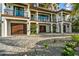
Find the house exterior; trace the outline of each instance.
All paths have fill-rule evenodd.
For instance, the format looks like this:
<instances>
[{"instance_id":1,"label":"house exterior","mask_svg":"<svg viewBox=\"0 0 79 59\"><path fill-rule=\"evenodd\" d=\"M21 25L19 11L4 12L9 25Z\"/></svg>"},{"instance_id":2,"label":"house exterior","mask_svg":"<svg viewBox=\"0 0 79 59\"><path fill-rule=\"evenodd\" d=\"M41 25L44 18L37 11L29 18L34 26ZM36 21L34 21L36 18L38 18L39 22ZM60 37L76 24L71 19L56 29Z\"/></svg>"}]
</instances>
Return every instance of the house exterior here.
<instances>
[{"instance_id":1,"label":"house exterior","mask_svg":"<svg viewBox=\"0 0 79 59\"><path fill-rule=\"evenodd\" d=\"M3 3L1 4L0 5L0 36L7 37L5 36L18 35L29 35L33 34L46 33L61 33L59 34L68 33L72 33L72 25L70 21L71 21L71 17L70 19L71 16L69 15L71 11L65 10L59 10L57 5L57 7L54 7L54 4L50 3L51 4L40 3L36 4L38 3L28 3L30 4L26 3L27 4L23 3Z\"/></svg>"}]
</instances>

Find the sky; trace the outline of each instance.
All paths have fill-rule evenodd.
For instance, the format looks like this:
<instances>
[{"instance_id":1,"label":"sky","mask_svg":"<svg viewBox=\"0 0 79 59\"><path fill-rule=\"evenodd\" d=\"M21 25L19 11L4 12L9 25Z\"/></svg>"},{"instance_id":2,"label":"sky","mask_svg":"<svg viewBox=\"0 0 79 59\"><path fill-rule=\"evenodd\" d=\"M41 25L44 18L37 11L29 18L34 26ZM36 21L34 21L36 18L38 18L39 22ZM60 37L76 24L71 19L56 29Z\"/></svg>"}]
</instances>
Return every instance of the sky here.
<instances>
[{"instance_id":1,"label":"sky","mask_svg":"<svg viewBox=\"0 0 79 59\"><path fill-rule=\"evenodd\" d=\"M60 9L65 9L65 3L60 3L59 6Z\"/></svg>"},{"instance_id":2,"label":"sky","mask_svg":"<svg viewBox=\"0 0 79 59\"><path fill-rule=\"evenodd\" d=\"M72 7L70 3L60 3L59 5L59 9L63 9L72 10Z\"/></svg>"}]
</instances>

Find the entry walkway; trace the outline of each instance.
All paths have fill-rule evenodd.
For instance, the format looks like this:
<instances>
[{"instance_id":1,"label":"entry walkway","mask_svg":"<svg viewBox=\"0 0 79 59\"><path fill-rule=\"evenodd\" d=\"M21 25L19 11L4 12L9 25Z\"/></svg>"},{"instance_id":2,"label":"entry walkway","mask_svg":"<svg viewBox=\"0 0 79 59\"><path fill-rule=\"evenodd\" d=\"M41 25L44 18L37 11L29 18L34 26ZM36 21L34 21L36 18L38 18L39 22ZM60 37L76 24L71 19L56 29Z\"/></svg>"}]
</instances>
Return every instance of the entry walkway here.
<instances>
[{"instance_id":1,"label":"entry walkway","mask_svg":"<svg viewBox=\"0 0 79 59\"><path fill-rule=\"evenodd\" d=\"M36 35L26 36L22 35L24 36L18 36L4 37L0 37L0 55L35 55L35 54L35 49L39 50L38 51L38 54L36 54L37 55L45 54L48 55L60 55L61 53L59 52L63 49L62 48L60 48L64 46L64 42L67 41L71 40L71 37L69 36L64 35L66 36L64 36L60 35L62 36L58 35L59 36L55 35L54 36L49 34L48 35L46 34L42 34L38 35L34 36ZM45 42L47 42L49 46L49 48L46 52L42 52L45 50L43 49L41 49L41 48Z\"/></svg>"}]
</instances>

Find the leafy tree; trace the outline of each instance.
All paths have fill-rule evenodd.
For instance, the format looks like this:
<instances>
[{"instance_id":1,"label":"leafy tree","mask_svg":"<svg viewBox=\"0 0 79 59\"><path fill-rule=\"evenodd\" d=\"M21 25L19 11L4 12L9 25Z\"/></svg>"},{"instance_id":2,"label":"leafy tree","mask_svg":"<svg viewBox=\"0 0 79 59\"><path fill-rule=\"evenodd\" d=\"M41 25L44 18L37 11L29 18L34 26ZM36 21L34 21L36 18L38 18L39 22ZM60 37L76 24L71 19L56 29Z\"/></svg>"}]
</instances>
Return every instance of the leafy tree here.
<instances>
[{"instance_id":1,"label":"leafy tree","mask_svg":"<svg viewBox=\"0 0 79 59\"><path fill-rule=\"evenodd\" d=\"M71 13L72 19L72 31L75 32L79 32L79 3L72 3L73 9Z\"/></svg>"}]
</instances>

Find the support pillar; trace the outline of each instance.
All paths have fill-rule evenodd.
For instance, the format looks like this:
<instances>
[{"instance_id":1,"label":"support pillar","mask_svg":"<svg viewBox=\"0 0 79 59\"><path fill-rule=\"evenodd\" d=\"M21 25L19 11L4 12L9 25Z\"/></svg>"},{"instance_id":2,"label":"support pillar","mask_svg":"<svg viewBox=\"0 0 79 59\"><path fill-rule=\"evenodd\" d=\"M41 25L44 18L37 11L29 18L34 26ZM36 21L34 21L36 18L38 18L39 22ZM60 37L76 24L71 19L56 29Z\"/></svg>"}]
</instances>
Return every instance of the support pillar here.
<instances>
[{"instance_id":1,"label":"support pillar","mask_svg":"<svg viewBox=\"0 0 79 59\"><path fill-rule=\"evenodd\" d=\"M57 31L55 32L59 33L59 23L56 24L57 28Z\"/></svg>"},{"instance_id":2,"label":"support pillar","mask_svg":"<svg viewBox=\"0 0 79 59\"><path fill-rule=\"evenodd\" d=\"M39 23L37 21L36 26L37 28L36 29L37 35L39 32Z\"/></svg>"},{"instance_id":3,"label":"support pillar","mask_svg":"<svg viewBox=\"0 0 79 59\"><path fill-rule=\"evenodd\" d=\"M69 28L69 32L72 33L72 24L70 22Z\"/></svg>"},{"instance_id":4,"label":"support pillar","mask_svg":"<svg viewBox=\"0 0 79 59\"><path fill-rule=\"evenodd\" d=\"M28 22L27 25L27 35L30 35L30 22Z\"/></svg>"},{"instance_id":5,"label":"support pillar","mask_svg":"<svg viewBox=\"0 0 79 59\"><path fill-rule=\"evenodd\" d=\"M7 35L7 20L3 17L2 16L2 20L4 20L2 24L1 23L2 27L1 25L2 29L1 27L1 34L2 32L1 36L4 37L8 36Z\"/></svg>"},{"instance_id":6,"label":"support pillar","mask_svg":"<svg viewBox=\"0 0 79 59\"><path fill-rule=\"evenodd\" d=\"M53 33L53 24L51 22L51 33Z\"/></svg>"},{"instance_id":7,"label":"support pillar","mask_svg":"<svg viewBox=\"0 0 79 59\"><path fill-rule=\"evenodd\" d=\"M63 30L63 22L61 22L61 33L63 34L64 33Z\"/></svg>"}]
</instances>

